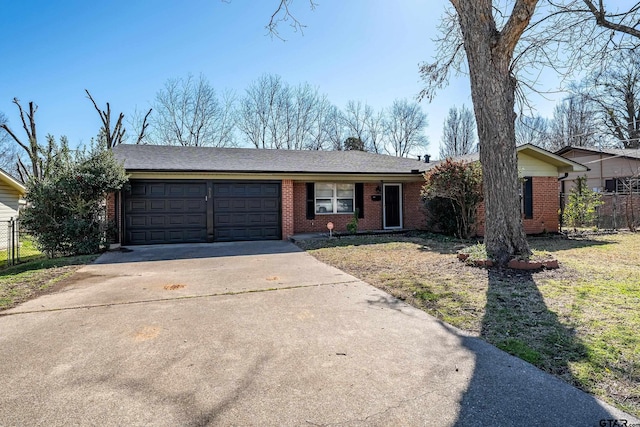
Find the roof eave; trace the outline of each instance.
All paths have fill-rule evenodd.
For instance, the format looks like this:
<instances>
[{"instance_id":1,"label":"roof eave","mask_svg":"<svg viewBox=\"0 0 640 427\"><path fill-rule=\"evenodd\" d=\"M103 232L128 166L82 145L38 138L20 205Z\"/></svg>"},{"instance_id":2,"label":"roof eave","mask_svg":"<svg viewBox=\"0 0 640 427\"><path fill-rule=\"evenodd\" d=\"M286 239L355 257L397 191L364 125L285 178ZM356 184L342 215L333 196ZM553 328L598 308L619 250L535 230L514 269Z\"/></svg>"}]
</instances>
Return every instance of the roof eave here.
<instances>
[{"instance_id":1,"label":"roof eave","mask_svg":"<svg viewBox=\"0 0 640 427\"><path fill-rule=\"evenodd\" d=\"M0 176L10 187L19 192L21 196L25 194L26 190L25 186L18 181L10 175L1 169L0 170Z\"/></svg>"},{"instance_id":2,"label":"roof eave","mask_svg":"<svg viewBox=\"0 0 640 427\"><path fill-rule=\"evenodd\" d=\"M589 168L577 162L563 157L558 154L554 153L531 144L525 144L518 147L517 152L528 151L535 153L532 157L534 157L553 165L557 167L559 172L565 173L566 172L579 172L588 171Z\"/></svg>"}]
</instances>

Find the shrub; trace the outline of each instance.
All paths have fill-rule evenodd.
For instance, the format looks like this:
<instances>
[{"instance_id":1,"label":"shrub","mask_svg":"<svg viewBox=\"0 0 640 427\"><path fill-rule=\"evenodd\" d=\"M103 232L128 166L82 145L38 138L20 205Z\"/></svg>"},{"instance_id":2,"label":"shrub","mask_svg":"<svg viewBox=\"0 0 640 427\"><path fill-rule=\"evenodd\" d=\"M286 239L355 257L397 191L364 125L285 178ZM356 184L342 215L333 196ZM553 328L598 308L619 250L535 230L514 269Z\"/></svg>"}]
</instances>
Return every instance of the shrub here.
<instances>
[{"instance_id":1,"label":"shrub","mask_svg":"<svg viewBox=\"0 0 640 427\"><path fill-rule=\"evenodd\" d=\"M462 161L457 162L450 159L436 166L425 174L425 184L422 190L422 195L426 206L430 211L431 218L442 227L441 231L450 233L460 238L468 238L475 234L475 228L477 207L482 201L482 175L481 168L478 162L469 163Z\"/></svg>"},{"instance_id":2,"label":"shrub","mask_svg":"<svg viewBox=\"0 0 640 427\"><path fill-rule=\"evenodd\" d=\"M356 208L354 212L351 220L346 226L348 232L352 234L356 234L358 229L358 221L359 210Z\"/></svg>"},{"instance_id":3,"label":"shrub","mask_svg":"<svg viewBox=\"0 0 640 427\"><path fill-rule=\"evenodd\" d=\"M569 194L567 203L564 209L563 216L563 222L571 227L582 227L589 226L594 224L597 216L596 208L603 204L600 193L595 192L589 188L586 183L587 178L586 175L576 179L576 184L571 190Z\"/></svg>"},{"instance_id":4,"label":"shrub","mask_svg":"<svg viewBox=\"0 0 640 427\"><path fill-rule=\"evenodd\" d=\"M21 221L26 230L33 235L37 246L50 257L58 256L97 253L107 245L107 233L109 226L106 221L106 206L105 202L107 194L121 189L128 180L123 166L116 161L111 151L95 147L88 152L82 151L73 156L64 145L57 149L47 169L47 174L42 178L33 178L28 181L26 199L29 206L21 213Z\"/></svg>"}]
</instances>

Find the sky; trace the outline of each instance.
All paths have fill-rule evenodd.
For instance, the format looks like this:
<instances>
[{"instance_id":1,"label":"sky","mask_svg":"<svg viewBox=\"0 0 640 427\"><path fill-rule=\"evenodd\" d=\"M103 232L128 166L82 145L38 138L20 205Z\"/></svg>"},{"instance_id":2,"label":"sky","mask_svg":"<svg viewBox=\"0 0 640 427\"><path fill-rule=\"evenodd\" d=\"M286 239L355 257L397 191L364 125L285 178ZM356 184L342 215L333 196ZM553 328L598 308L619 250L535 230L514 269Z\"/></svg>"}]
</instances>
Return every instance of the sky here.
<instances>
[{"instance_id":1,"label":"sky","mask_svg":"<svg viewBox=\"0 0 640 427\"><path fill-rule=\"evenodd\" d=\"M203 74L217 91L232 89L241 97L250 83L265 73L280 75L290 85L309 82L341 109L350 100L366 102L377 110L390 107L395 99L415 99L422 87L418 70L419 63L432 61L436 48L437 26L448 2L444 0L419 1L415 0L316 0L317 6L312 11L308 0L294 0L291 11L306 26L302 33L292 31L287 23L281 23L279 29L284 41L269 36L265 28L279 0L176 0L89 2L85 0L31 1L0 0L0 51L3 55L0 70L0 111L6 115L13 130L23 135L17 109L11 101L16 96L25 107L30 100L38 105L36 120L39 137L66 135L73 146L89 142L98 132L102 122L83 90L88 89L100 107L109 102L114 113L122 112L129 117L135 110L146 111L167 79ZM437 157L444 119L452 106L471 105L469 82L465 75L452 79L449 86L440 92L432 102L421 101L429 122L426 133L430 141L428 152ZM538 113L549 116L554 102L537 99Z\"/></svg>"}]
</instances>

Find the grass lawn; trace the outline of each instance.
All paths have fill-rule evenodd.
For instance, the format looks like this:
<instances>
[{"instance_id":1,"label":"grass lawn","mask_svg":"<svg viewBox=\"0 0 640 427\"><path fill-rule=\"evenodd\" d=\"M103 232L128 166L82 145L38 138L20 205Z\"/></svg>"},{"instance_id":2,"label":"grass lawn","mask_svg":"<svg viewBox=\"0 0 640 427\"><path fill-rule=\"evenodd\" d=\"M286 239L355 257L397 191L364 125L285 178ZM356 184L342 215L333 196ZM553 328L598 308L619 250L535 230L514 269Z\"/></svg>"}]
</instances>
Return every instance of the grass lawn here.
<instances>
[{"instance_id":1,"label":"grass lawn","mask_svg":"<svg viewBox=\"0 0 640 427\"><path fill-rule=\"evenodd\" d=\"M557 237L530 239L532 249L551 253L560 263L560 269L531 272L495 268L485 269L469 266L457 260L455 253L470 243L433 235L415 236L368 236L299 242L300 246L322 261L337 267L457 327L471 332L502 349L523 359L554 375L635 415L640 417L640 234L620 233L569 239Z\"/></svg>"},{"instance_id":2,"label":"grass lawn","mask_svg":"<svg viewBox=\"0 0 640 427\"><path fill-rule=\"evenodd\" d=\"M56 285L63 279L69 276L84 265L93 261L99 255L87 255L85 256L69 257L53 259L44 259L40 255L39 259L0 270L0 310L9 309L31 298L55 289Z\"/></svg>"},{"instance_id":3,"label":"grass lawn","mask_svg":"<svg viewBox=\"0 0 640 427\"><path fill-rule=\"evenodd\" d=\"M29 235L21 234L20 239L20 249L19 247L20 262L26 262L46 258L37 248L33 240ZM3 248L0 252L0 269L7 266L7 262L8 250Z\"/></svg>"}]
</instances>

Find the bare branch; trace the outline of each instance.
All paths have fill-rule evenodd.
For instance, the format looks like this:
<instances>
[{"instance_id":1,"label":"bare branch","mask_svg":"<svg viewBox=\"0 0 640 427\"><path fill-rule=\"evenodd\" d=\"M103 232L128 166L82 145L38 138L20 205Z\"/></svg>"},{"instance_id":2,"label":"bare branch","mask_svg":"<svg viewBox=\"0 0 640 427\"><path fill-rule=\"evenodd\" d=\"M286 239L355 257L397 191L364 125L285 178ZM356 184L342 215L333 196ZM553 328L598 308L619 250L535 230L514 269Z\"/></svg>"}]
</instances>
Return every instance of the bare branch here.
<instances>
[{"instance_id":1,"label":"bare branch","mask_svg":"<svg viewBox=\"0 0 640 427\"><path fill-rule=\"evenodd\" d=\"M303 31L306 26L299 21L292 13L290 9L290 6L293 0L280 0L279 4L274 12L271 16L269 22L265 27L268 33L269 34L283 41L287 41L279 34L278 28L279 24L283 22L288 22L293 29L294 33L299 31L303 35ZM313 0L309 0L310 8L313 11L317 7L317 3Z\"/></svg>"},{"instance_id":2,"label":"bare branch","mask_svg":"<svg viewBox=\"0 0 640 427\"><path fill-rule=\"evenodd\" d=\"M602 0L599 1L599 7L596 7L591 0L583 0L583 1L591 13L595 18L598 25L618 32L625 33L640 39L640 31L637 27L639 23L636 22L635 28L620 22L614 22L609 19ZM638 3L626 13L621 15L613 15L616 16L620 16L625 17L638 10L640 5Z\"/></svg>"},{"instance_id":3,"label":"bare branch","mask_svg":"<svg viewBox=\"0 0 640 427\"><path fill-rule=\"evenodd\" d=\"M149 110L144 117L141 127L136 140L135 144L140 144L144 138L145 137L145 133L149 125L148 122L148 118L150 115L153 109L149 109Z\"/></svg>"}]
</instances>

